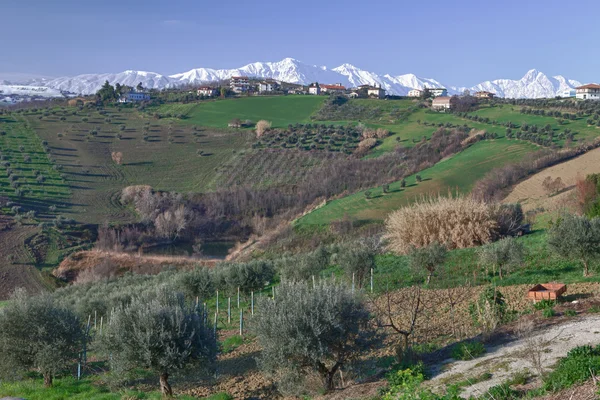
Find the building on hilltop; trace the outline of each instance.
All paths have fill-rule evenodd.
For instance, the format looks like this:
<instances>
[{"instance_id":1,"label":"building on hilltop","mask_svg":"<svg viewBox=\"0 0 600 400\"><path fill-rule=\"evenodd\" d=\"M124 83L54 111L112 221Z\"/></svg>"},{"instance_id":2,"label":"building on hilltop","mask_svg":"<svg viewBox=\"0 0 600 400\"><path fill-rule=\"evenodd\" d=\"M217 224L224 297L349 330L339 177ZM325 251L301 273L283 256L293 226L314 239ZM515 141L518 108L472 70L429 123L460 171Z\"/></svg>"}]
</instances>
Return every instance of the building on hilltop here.
<instances>
[{"instance_id":1,"label":"building on hilltop","mask_svg":"<svg viewBox=\"0 0 600 400\"><path fill-rule=\"evenodd\" d=\"M569 98L576 97L576 90L574 89L567 89L562 91L557 95L560 97L565 98Z\"/></svg>"},{"instance_id":2,"label":"building on hilltop","mask_svg":"<svg viewBox=\"0 0 600 400\"><path fill-rule=\"evenodd\" d=\"M576 87L576 98L586 100L600 100L600 85L596 84L587 84L582 86Z\"/></svg>"},{"instance_id":3,"label":"building on hilltop","mask_svg":"<svg viewBox=\"0 0 600 400\"><path fill-rule=\"evenodd\" d=\"M321 93L328 93L339 94L343 93L346 89L341 83L337 83L335 84L321 84L319 85Z\"/></svg>"},{"instance_id":4,"label":"building on hilltop","mask_svg":"<svg viewBox=\"0 0 600 400\"><path fill-rule=\"evenodd\" d=\"M372 86L367 89L367 93L368 97L374 98L378 98L380 99L385 98L385 89L381 88L381 84L375 84L375 86Z\"/></svg>"},{"instance_id":5,"label":"building on hilltop","mask_svg":"<svg viewBox=\"0 0 600 400\"><path fill-rule=\"evenodd\" d=\"M268 80L263 81L258 84L258 92L261 93L272 92L278 90L279 86L278 82L277 81L268 79Z\"/></svg>"},{"instance_id":6,"label":"building on hilltop","mask_svg":"<svg viewBox=\"0 0 600 400\"><path fill-rule=\"evenodd\" d=\"M424 91L420 89L413 89L408 92L408 97L416 97L414 98L422 97Z\"/></svg>"},{"instance_id":7,"label":"building on hilltop","mask_svg":"<svg viewBox=\"0 0 600 400\"><path fill-rule=\"evenodd\" d=\"M430 94L434 97L441 97L439 96L445 97L448 95L447 92L448 91L444 88L427 88Z\"/></svg>"},{"instance_id":8,"label":"building on hilltop","mask_svg":"<svg viewBox=\"0 0 600 400\"><path fill-rule=\"evenodd\" d=\"M230 79L230 89L235 93L244 93L249 91L250 87L250 85L249 78L245 76L232 76Z\"/></svg>"},{"instance_id":9,"label":"building on hilltop","mask_svg":"<svg viewBox=\"0 0 600 400\"><path fill-rule=\"evenodd\" d=\"M447 96L438 96L432 100L432 109L437 110L442 110L451 109L455 107L457 100L456 96L449 97Z\"/></svg>"},{"instance_id":10,"label":"building on hilltop","mask_svg":"<svg viewBox=\"0 0 600 400\"><path fill-rule=\"evenodd\" d=\"M132 91L121 97L118 101L120 103L138 102L143 101L149 101L151 96L147 93L141 92L134 92Z\"/></svg>"},{"instance_id":11,"label":"building on hilltop","mask_svg":"<svg viewBox=\"0 0 600 400\"><path fill-rule=\"evenodd\" d=\"M320 86L318 82L315 82L310 84L308 89L308 93L312 95L319 95L321 94L321 90Z\"/></svg>"},{"instance_id":12,"label":"building on hilltop","mask_svg":"<svg viewBox=\"0 0 600 400\"><path fill-rule=\"evenodd\" d=\"M203 86L198 88L197 93L198 96L211 97L215 97L218 93L217 89L207 86Z\"/></svg>"},{"instance_id":13,"label":"building on hilltop","mask_svg":"<svg viewBox=\"0 0 600 400\"><path fill-rule=\"evenodd\" d=\"M474 97L482 99L492 99L495 95L495 93L493 93L486 91L479 91L474 94Z\"/></svg>"}]
</instances>

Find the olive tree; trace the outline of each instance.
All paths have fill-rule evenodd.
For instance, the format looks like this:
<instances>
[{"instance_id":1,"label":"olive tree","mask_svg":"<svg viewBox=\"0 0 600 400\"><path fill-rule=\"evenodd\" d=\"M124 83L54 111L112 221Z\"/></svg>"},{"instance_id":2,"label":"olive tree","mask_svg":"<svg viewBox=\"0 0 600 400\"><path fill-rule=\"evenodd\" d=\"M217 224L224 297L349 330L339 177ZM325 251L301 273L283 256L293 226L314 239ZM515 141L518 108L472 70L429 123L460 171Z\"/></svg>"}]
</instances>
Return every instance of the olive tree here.
<instances>
[{"instance_id":1,"label":"olive tree","mask_svg":"<svg viewBox=\"0 0 600 400\"><path fill-rule=\"evenodd\" d=\"M169 375L175 370L181 369L194 363L211 363L216 357L216 339L212 330L205 323L205 318L192 307L186 306L183 295L173 293L162 288L141 296L133 298L130 304L117 307L100 339L100 347L105 353L110 355L111 370L118 374L138 368L145 368L159 375L160 388L164 396L172 396L172 389L168 381Z\"/></svg>"},{"instance_id":2,"label":"olive tree","mask_svg":"<svg viewBox=\"0 0 600 400\"><path fill-rule=\"evenodd\" d=\"M302 280L307 280L314 276L318 275L321 271L328 267L329 263L329 254L325 248L321 246L312 252L291 257L283 257L276 261L277 269L281 276L286 279L299 281Z\"/></svg>"},{"instance_id":3,"label":"olive tree","mask_svg":"<svg viewBox=\"0 0 600 400\"><path fill-rule=\"evenodd\" d=\"M426 283L429 284L434 273L445 262L447 255L447 248L438 242L433 242L428 246L420 248L412 247L408 253L410 265L415 271L419 272L426 271L427 274Z\"/></svg>"},{"instance_id":4,"label":"olive tree","mask_svg":"<svg viewBox=\"0 0 600 400\"><path fill-rule=\"evenodd\" d=\"M13 374L17 372L24 372L34 369L41 373L46 387L52 386L54 377L76 360L82 344L83 332L79 318L71 311L65 308L58 307L48 296L28 298L25 292L18 290L5 307L0 310L0 370L5 374Z\"/></svg>"},{"instance_id":5,"label":"olive tree","mask_svg":"<svg viewBox=\"0 0 600 400\"><path fill-rule=\"evenodd\" d=\"M368 327L369 313L360 297L352 293L348 287L330 283L320 283L314 287L306 282L283 282L275 299L262 298L259 303L260 312L253 319L252 328L263 350L258 361L261 368L268 373L279 372L281 389L288 378L295 377L301 381L310 372L319 374L326 389L334 389L334 376L341 368L371 345L372 332Z\"/></svg>"},{"instance_id":6,"label":"olive tree","mask_svg":"<svg viewBox=\"0 0 600 400\"><path fill-rule=\"evenodd\" d=\"M566 214L560 218L553 224L549 230L547 242L550 250L563 257L579 260L583 265L583 276L589 276L589 263L600 256L600 218L589 219L584 216L578 216L570 214Z\"/></svg>"},{"instance_id":7,"label":"olive tree","mask_svg":"<svg viewBox=\"0 0 600 400\"><path fill-rule=\"evenodd\" d=\"M357 283L360 288L363 284L371 269L375 267L375 251L369 243L359 243L361 242L343 246L337 254L337 260L340 266L346 273L349 278L354 275Z\"/></svg>"},{"instance_id":8,"label":"olive tree","mask_svg":"<svg viewBox=\"0 0 600 400\"><path fill-rule=\"evenodd\" d=\"M525 250L523 245L512 237L507 237L496 242L485 245L478 250L479 262L487 267L492 266L492 273L495 275L497 269L500 279L503 279L503 271L508 272L515 267L522 263L524 258Z\"/></svg>"}]
</instances>

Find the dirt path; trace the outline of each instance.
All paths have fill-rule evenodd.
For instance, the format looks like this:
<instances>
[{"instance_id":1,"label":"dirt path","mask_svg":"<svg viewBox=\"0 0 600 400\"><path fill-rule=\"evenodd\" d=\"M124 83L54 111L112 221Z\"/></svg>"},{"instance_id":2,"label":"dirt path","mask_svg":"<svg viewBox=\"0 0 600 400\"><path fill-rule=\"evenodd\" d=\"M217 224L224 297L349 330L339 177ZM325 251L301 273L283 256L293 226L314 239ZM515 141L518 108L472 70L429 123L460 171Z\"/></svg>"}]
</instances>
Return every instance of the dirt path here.
<instances>
[{"instance_id":1,"label":"dirt path","mask_svg":"<svg viewBox=\"0 0 600 400\"><path fill-rule=\"evenodd\" d=\"M542 344L540 354L544 366L552 366L560 358L566 356L567 352L575 347L585 345L596 345L600 343L600 314L575 318L571 321L542 330L533 332L527 339L518 339L502 345L488 348L486 355L469 361L456 361L451 358L440 363L439 371L443 371L430 380L428 384L432 387L445 387L446 383L453 383L475 378L486 372L492 374L492 378L465 388L461 395L465 398L472 396L480 396L491 387L502 383L510 378L513 374L527 369L534 375L536 370L524 357L524 353L532 351L530 344L532 340Z\"/></svg>"}]
</instances>

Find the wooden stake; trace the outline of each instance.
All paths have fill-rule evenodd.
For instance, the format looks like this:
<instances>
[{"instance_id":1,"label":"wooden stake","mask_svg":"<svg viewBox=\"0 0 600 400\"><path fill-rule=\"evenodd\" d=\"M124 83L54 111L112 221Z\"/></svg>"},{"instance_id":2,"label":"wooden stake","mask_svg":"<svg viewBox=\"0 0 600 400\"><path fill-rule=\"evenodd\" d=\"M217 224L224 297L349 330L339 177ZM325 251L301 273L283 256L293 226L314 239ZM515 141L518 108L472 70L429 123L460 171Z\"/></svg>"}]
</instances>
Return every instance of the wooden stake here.
<instances>
[{"instance_id":1,"label":"wooden stake","mask_svg":"<svg viewBox=\"0 0 600 400\"><path fill-rule=\"evenodd\" d=\"M218 315L219 309L219 292L217 289L216 294L216 312Z\"/></svg>"},{"instance_id":2,"label":"wooden stake","mask_svg":"<svg viewBox=\"0 0 600 400\"><path fill-rule=\"evenodd\" d=\"M239 310L240 306L240 288L238 285L237 292L237 307Z\"/></svg>"},{"instance_id":3,"label":"wooden stake","mask_svg":"<svg viewBox=\"0 0 600 400\"><path fill-rule=\"evenodd\" d=\"M231 323L231 299L229 296L228 301L228 324Z\"/></svg>"},{"instance_id":4,"label":"wooden stake","mask_svg":"<svg viewBox=\"0 0 600 400\"><path fill-rule=\"evenodd\" d=\"M373 268L371 268L370 273L371 274L370 279L370 290L372 294L373 292Z\"/></svg>"},{"instance_id":5,"label":"wooden stake","mask_svg":"<svg viewBox=\"0 0 600 400\"><path fill-rule=\"evenodd\" d=\"M240 309L240 319L239 334L242 335L243 333L243 309Z\"/></svg>"},{"instance_id":6,"label":"wooden stake","mask_svg":"<svg viewBox=\"0 0 600 400\"><path fill-rule=\"evenodd\" d=\"M252 290L251 295L251 315L254 315L254 294Z\"/></svg>"}]
</instances>

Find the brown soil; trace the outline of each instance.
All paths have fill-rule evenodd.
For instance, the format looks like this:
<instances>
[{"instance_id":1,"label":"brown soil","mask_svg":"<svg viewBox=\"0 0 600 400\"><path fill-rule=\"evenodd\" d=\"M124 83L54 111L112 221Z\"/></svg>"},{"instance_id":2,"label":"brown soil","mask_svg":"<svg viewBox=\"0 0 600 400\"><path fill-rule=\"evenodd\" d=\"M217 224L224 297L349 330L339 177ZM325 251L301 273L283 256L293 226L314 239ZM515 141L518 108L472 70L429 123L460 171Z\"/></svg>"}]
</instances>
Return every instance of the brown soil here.
<instances>
[{"instance_id":1,"label":"brown soil","mask_svg":"<svg viewBox=\"0 0 600 400\"><path fill-rule=\"evenodd\" d=\"M535 398L535 400L593 400L598 399L598 387L596 383L591 379L590 381L572 388L566 389L560 392L545 396L541 397Z\"/></svg>"},{"instance_id":2,"label":"brown soil","mask_svg":"<svg viewBox=\"0 0 600 400\"><path fill-rule=\"evenodd\" d=\"M23 288L29 293L34 294L39 293L45 290L42 278L39 271L35 267L35 261L32 256L27 250L25 243L29 238L33 236L38 232L38 228L34 226L19 226L15 224L6 216L0 216L0 300L5 300L9 298L13 291L17 288Z\"/></svg>"},{"instance_id":3,"label":"brown soil","mask_svg":"<svg viewBox=\"0 0 600 400\"><path fill-rule=\"evenodd\" d=\"M199 265L210 266L215 266L216 260L205 260L186 257L156 256L142 255L120 252L94 251L83 251L72 254L67 258L53 271L53 275L61 279L68 281L73 281L81 271L92 268L103 262L108 261L119 266L119 274L130 272L146 274L155 274L160 272L164 268L174 266L180 268L191 268Z\"/></svg>"},{"instance_id":4,"label":"brown soil","mask_svg":"<svg viewBox=\"0 0 600 400\"><path fill-rule=\"evenodd\" d=\"M552 211L560 208L571 207L573 203L573 190L577 177L585 178L586 175L600 172L600 147L573 159L545 169L515 186L511 192L504 201L508 203L521 202L525 211L541 207ZM565 185L567 190L555 195L548 195L544 189L542 183L549 176L553 179L560 177Z\"/></svg>"}]
</instances>

